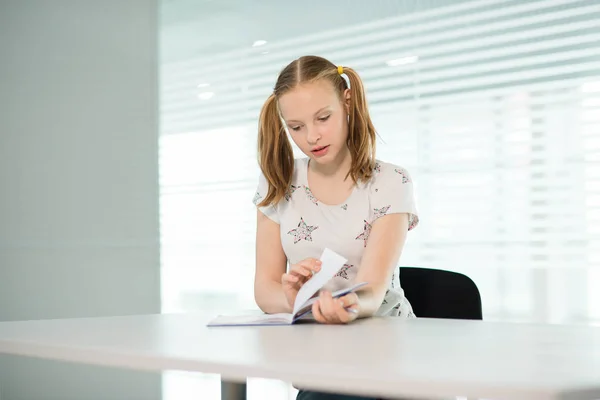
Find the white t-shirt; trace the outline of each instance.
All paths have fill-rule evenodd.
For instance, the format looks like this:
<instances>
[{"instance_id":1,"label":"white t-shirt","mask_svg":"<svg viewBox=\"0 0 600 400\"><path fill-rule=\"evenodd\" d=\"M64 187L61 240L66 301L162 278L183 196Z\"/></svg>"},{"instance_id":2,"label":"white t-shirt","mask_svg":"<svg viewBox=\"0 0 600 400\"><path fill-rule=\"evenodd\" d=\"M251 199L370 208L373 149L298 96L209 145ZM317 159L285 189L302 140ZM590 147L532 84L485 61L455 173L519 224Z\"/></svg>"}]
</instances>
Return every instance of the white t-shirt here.
<instances>
[{"instance_id":1,"label":"white t-shirt","mask_svg":"<svg viewBox=\"0 0 600 400\"><path fill-rule=\"evenodd\" d=\"M360 265L372 225L376 219L384 215L394 213L409 213L409 230L413 229L419 221L415 202L411 177L404 168L388 163L377 161L373 177L369 182L356 185L350 195L341 205L327 205L316 199L308 186L307 173L309 158L298 158L295 162L292 184L284 198L277 204L259 208L265 215L280 225L280 233L283 249L290 265L310 257L319 258L325 248L329 248L349 260L336 276L325 285L324 289L335 291L352 285ZM376 315L387 316L414 317L413 311L400 286L398 274L396 269L389 285L383 302ZM268 185L264 176L260 174L258 187L253 201L256 206L267 192Z\"/></svg>"}]
</instances>

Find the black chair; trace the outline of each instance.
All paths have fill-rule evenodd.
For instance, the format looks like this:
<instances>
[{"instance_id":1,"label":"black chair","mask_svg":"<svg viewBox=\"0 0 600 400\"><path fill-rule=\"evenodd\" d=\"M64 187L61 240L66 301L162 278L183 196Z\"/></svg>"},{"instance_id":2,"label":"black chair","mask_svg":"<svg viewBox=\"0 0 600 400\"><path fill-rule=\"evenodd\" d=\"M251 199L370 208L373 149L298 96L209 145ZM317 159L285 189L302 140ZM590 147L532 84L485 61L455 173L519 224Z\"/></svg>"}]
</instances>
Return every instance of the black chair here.
<instances>
[{"instance_id":1,"label":"black chair","mask_svg":"<svg viewBox=\"0 0 600 400\"><path fill-rule=\"evenodd\" d=\"M481 296L476 284L467 276L459 273L442 270L413 267L399 267L399 274L400 284L404 291L406 297L411 304L416 317L427 318L483 320Z\"/></svg>"}]
</instances>

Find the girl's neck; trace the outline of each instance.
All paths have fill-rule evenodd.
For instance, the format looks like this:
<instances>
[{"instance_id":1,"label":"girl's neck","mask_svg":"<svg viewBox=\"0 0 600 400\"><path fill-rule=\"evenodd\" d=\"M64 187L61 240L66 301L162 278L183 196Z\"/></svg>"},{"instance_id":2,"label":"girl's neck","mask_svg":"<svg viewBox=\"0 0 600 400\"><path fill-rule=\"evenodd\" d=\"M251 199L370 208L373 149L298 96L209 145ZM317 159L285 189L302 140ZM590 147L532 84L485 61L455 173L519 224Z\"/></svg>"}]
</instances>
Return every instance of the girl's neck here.
<instances>
[{"instance_id":1,"label":"girl's neck","mask_svg":"<svg viewBox=\"0 0 600 400\"><path fill-rule=\"evenodd\" d=\"M309 161L309 169L311 173L327 179L339 177L344 180L350 171L352 159L348 148L344 147L343 151L340 151L335 159L330 163L324 165Z\"/></svg>"}]
</instances>

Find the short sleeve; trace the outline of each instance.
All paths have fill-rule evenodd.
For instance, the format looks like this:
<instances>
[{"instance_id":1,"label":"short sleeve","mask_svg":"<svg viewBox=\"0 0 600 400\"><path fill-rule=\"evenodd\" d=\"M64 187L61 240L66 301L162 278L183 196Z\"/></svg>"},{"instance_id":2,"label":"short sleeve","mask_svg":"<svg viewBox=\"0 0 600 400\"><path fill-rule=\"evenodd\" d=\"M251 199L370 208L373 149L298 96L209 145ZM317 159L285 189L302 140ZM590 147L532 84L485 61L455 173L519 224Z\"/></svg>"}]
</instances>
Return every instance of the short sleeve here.
<instances>
[{"instance_id":1,"label":"short sleeve","mask_svg":"<svg viewBox=\"0 0 600 400\"><path fill-rule=\"evenodd\" d=\"M260 211L270 219L278 224L280 223L277 206L273 204L268 206L264 206L258 207L258 204L261 202L268 192L268 183L266 179L262 173L259 176L258 184L253 200L254 205L257 206Z\"/></svg>"},{"instance_id":2,"label":"short sleeve","mask_svg":"<svg viewBox=\"0 0 600 400\"><path fill-rule=\"evenodd\" d=\"M418 225L419 221L412 178L408 171L402 167L391 164L385 164L381 163L376 166L375 175L371 189L371 196L374 215L373 221L387 214L400 213L407 213L409 217L409 230L413 229Z\"/></svg>"}]
</instances>

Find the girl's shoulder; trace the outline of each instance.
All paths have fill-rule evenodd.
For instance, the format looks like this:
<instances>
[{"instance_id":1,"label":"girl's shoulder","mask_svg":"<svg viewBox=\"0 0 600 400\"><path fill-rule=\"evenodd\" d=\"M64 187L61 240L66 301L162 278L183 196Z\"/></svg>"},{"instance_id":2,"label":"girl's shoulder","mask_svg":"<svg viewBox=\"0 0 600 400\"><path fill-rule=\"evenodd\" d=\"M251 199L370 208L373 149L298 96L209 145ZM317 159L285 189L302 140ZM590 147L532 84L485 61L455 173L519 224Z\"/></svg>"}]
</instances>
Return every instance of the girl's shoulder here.
<instances>
[{"instance_id":1,"label":"girl's shoulder","mask_svg":"<svg viewBox=\"0 0 600 400\"><path fill-rule=\"evenodd\" d=\"M404 185L412 183L412 178L408 170L401 165L380 160L376 160L373 172L373 175L368 185L370 187L376 186L380 184Z\"/></svg>"}]
</instances>

